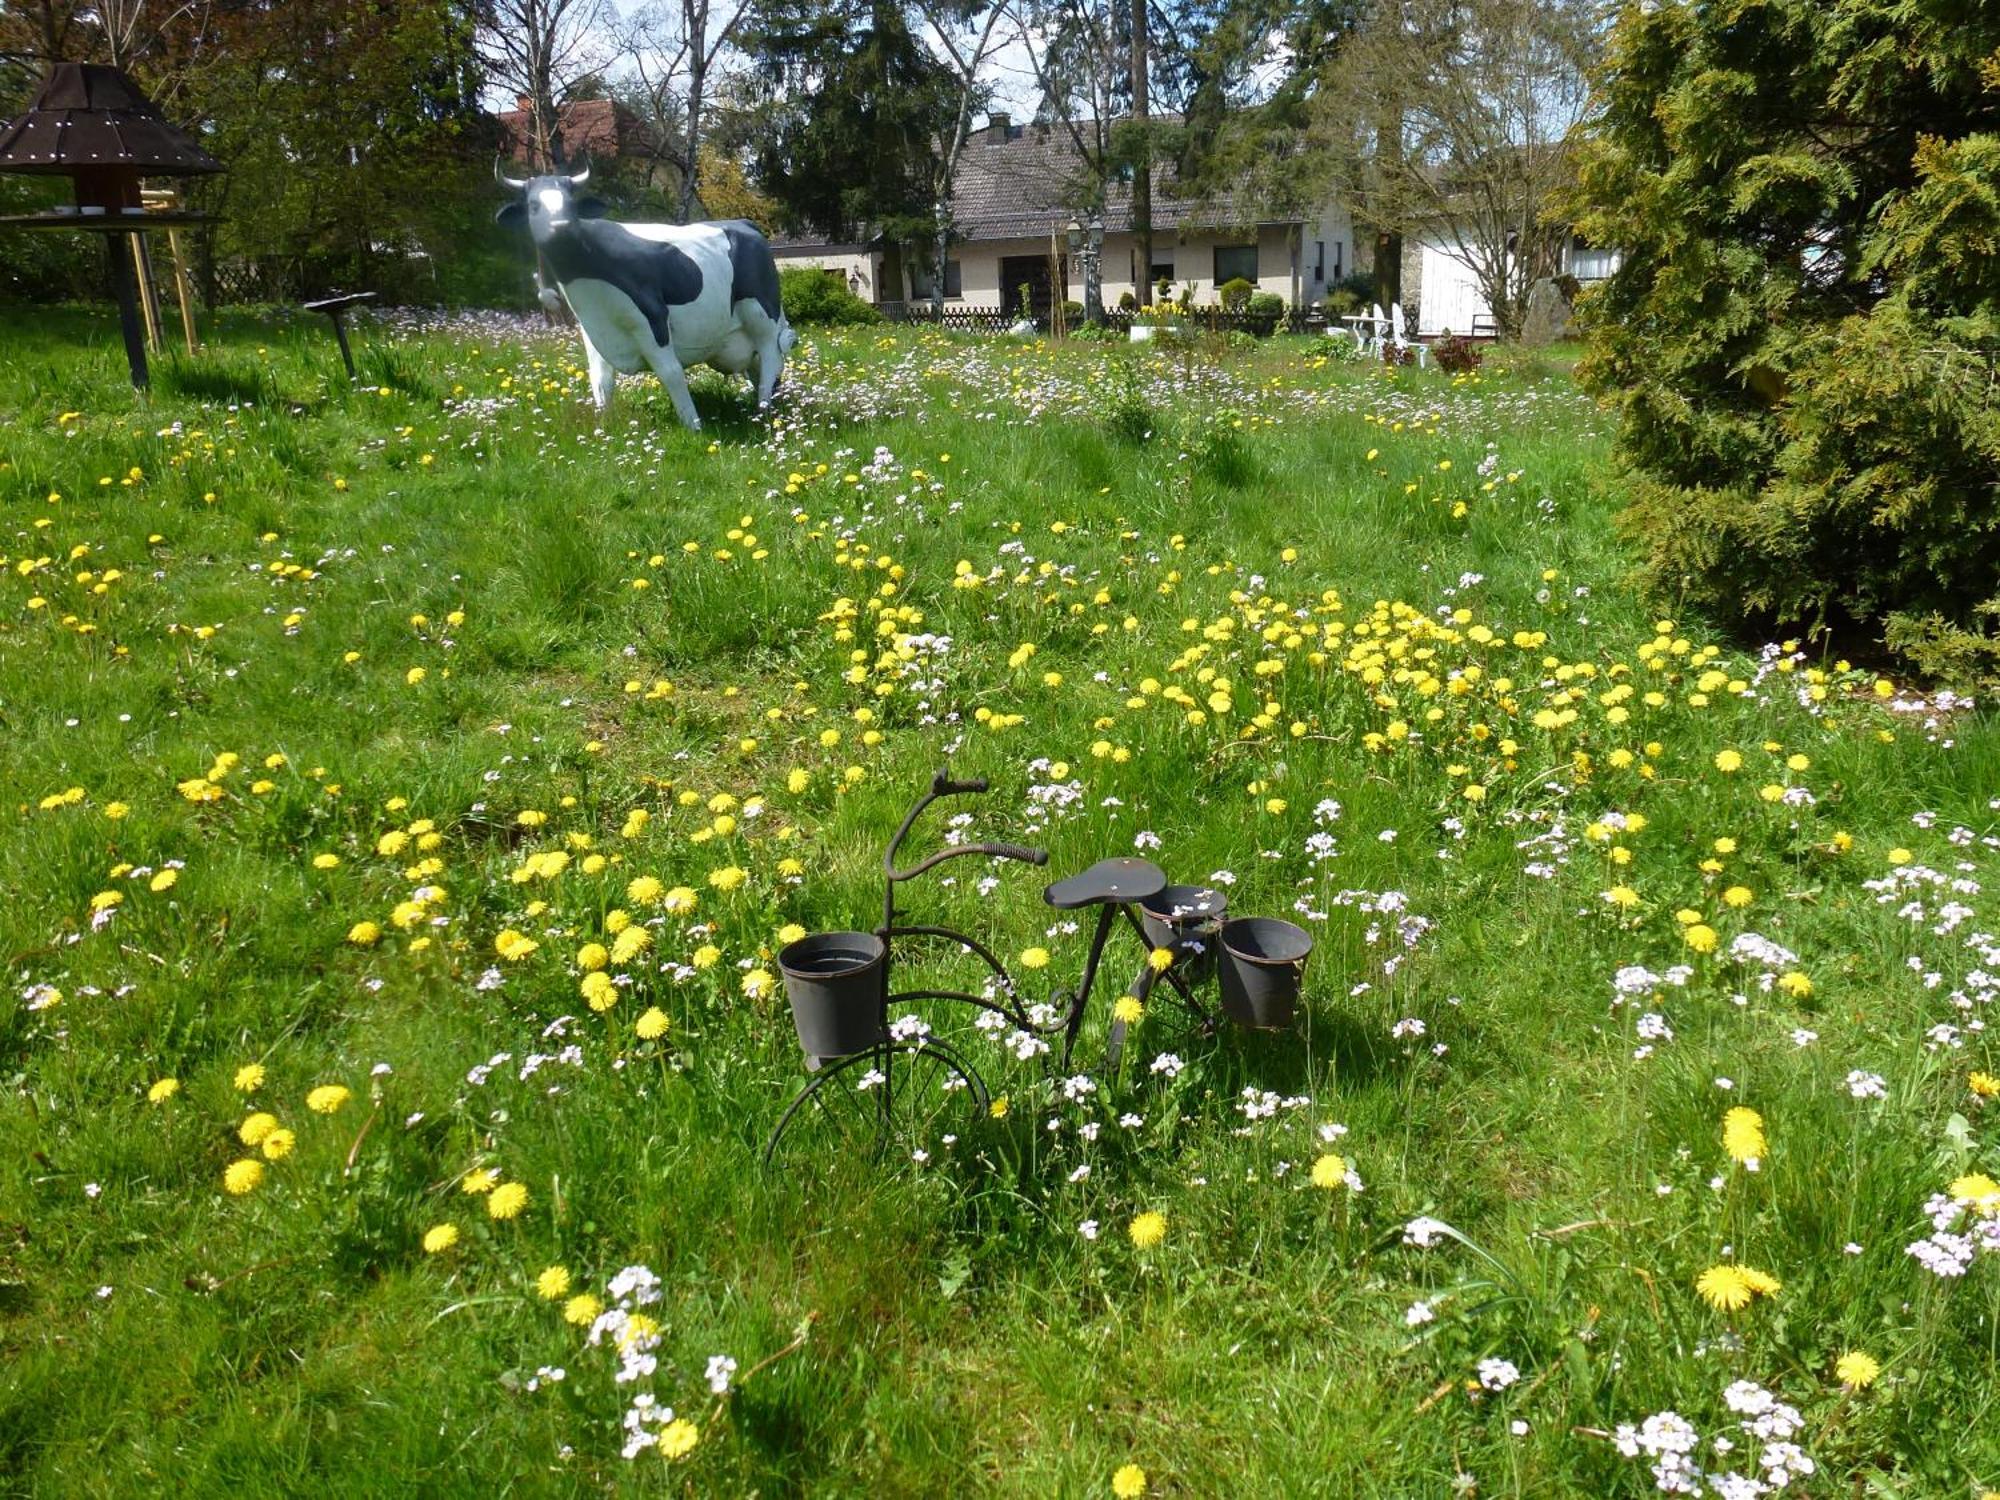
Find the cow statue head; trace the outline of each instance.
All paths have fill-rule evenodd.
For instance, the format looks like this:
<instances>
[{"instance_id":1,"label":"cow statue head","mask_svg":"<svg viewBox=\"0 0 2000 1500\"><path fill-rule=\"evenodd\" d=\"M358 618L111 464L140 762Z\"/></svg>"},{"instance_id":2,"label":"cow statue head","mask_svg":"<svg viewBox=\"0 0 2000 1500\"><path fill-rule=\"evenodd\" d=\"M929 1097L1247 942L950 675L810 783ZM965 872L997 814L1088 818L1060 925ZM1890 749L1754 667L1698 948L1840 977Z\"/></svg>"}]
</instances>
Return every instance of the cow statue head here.
<instances>
[{"instance_id":1,"label":"cow statue head","mask_svg":"<svg viewBox=\"0 0 2000 1500\"><path fill-rule=\"evenodd\" d=\"M497 157L493 168L497 184L522 196L502 207L496 213L496 221L510 226L525 224L537 245L546 245L551 238L579 219L601 218L609 211L603 199L575 192L590 179L590 165L571 175L550 174L523 179L508 178Z\"/></svg>"}]
</instances>

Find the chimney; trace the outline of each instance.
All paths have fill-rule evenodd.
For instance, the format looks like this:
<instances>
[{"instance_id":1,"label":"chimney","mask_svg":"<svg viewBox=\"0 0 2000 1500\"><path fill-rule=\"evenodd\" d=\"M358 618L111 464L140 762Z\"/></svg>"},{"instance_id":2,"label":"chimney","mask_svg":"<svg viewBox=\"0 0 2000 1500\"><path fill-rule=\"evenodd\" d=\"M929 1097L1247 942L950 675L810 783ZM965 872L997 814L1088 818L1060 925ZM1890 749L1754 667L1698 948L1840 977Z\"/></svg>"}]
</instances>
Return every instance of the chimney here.
<instances>
[{"instance_id":1,"label":"chimney","mask_svg":"<svg viewBox=\"0 0 2000 1500\"><path fill-rule=\"evenodd\" d=\"M987 141L992 144L1002 144L1007 140L1011 123L1009 115L1004 113L991 113L989 117L987 128Z\"/></svg>"}]
</instances>

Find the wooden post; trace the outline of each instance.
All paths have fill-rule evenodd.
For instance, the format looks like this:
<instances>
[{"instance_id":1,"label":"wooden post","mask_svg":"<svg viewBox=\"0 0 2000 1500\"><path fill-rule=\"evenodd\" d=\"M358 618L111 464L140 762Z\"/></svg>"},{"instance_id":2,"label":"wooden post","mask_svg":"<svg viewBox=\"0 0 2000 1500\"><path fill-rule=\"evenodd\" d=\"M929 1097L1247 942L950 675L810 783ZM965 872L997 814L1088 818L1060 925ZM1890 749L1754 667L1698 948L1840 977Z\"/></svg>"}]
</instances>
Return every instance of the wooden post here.
<instances>
[{"instance_id":1,"label":"wooden post","mask_svg":"<svg viewBox=\"0 0 2000 1500\"><path fill-rule=\"evenodd\" d=\"M131 251L128 241L128 232L121 229L106 234L113 287L119 309L121 328L133 385L141 391L148 390L150 379L147 365L145 335L139 310Z\"/></svg>"},{"instance_id":2,"label":"wooden post","mask_svg":"<svg viewBox=\"0 0 2000 1500\"><path fill-rule=\"evenodd\" d=\"M350 383L356 378L356 371L344 325L344 311L336 309L330 314L339 347Z\"/></svg>"},{"instance_id":3,"label":"wooden post","mask_svg":"<svg viewBox=\"0 0 2000 1500\"><path fill-rule=\"evenodd\" d=\"M148 245L143 233L135 233L132 237L135 275L138 288L141 309L146 327L149 350L157 354L163 344L163 328L160 313L157 283Z\"/></svg>"},{"instance_id":4,"label":"wooden post","mask_svg":"<svg viewBox=\"0 0 2000 1500\"><path fill-rule=\"evenodd\" d=\"M173 263L175 286L187 351L191 358L196 352L195 328L191 308L191 288L176 231L170 228L167 232L170 253Z\"/></svg>"}]
</instances>

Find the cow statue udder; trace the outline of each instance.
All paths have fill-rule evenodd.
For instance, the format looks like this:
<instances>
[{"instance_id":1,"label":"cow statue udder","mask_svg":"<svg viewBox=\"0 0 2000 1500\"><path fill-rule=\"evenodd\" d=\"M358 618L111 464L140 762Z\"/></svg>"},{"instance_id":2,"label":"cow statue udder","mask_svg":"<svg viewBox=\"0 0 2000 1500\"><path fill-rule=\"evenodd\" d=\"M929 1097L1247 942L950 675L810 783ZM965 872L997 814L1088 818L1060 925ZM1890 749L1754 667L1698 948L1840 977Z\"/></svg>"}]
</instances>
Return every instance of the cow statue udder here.
<instances>
[{"instance_id":1,"label":"cow statue udder","mask_svg":"<svg viewBox=\"0 0 2000 1500\"><path fill-rule=\"evenodd\" d=\"M753 224L740 220L673 225L620 223L609 220L602 200L575 192L589 180L588 166L576 174L509 179L495 161L495 180L522 195L495 215L502 224L526 223L542 264L547 267L583 334L593 398L600 411L609 405L618 374L652 369L666 388L681 423L692 430L701 425L687 388L685 367L702 362L730 374L751 374L760 407L771 400L795 336L782 311L776 266L767 240Z\"/></svg>"}]
</instances>

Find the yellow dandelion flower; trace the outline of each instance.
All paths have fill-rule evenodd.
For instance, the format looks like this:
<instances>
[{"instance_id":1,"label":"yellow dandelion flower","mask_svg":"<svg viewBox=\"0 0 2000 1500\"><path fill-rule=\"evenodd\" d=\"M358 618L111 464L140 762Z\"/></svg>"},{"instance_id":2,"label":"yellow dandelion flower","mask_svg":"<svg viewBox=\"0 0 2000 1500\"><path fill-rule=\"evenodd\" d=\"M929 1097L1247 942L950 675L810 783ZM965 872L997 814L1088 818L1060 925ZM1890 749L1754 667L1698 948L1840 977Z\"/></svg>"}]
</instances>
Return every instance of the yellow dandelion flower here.
<instances>
[{"instance_id":1,"label":"yellow dandelion flower","mask_svg":"<svg viewBox=\"0 0 2000 1500\"><path fill-rule=\"evenodd\" d=\"M162 1078L153 1084L148 1091L148 1101L156 1105L164 1103L179 1091L180 1085L178 1078L169 1076Z\"/></svg>"},{"instance_id":2,"label":"yellow dandelion flower","mask_svg":"<svg viewBox=\"0 0 2000 1500\"><path fill-rule=\"evenodd\" d=\"M1019 962L1022 967L1029 970L1039 970L1046 967L1050 961L1050 954L1046 948L1035 946L1023 950L1019 956Z\"/></svg>"},{"instance_id":3,"label":"yellow dandelion flower","mask_svg":"<svg viewBox=\"0 0 2000 1500\"><path fill-rule=\"evenodd\" d=\"M570 1298L564 1305L563 1314L566 1321L573 1325L588 1326L593 1323L602 1310L602 1304L599 1299L587 1292Z\"/></svg>"},{"instance_id":4,"label":"yellow dandelion flower","mask_svg":"<svg viewBox=\"0 0 2000 1500\"><path fill-rule=\"evenodd\" d=\"M538 1276L535 1284L538 1295L546 1301L555 1301L564 1298L571 1285L571 1276L569 1271L561 1265L553 1265L544 1269Z\"/></svg>"},{"instance_id":5,"label":"yellow dandelion flower","mask_svg":"<svg viewBox=\"0 0 2000 1500\"><path fill-rule=\"evenodd\" d=\"M741 989L745 997L754 1001L764 999L772 993L775 986L775 980L767 970L760 967L751 970L744 975L741 984Z\"/></svg>"},{"instance_id":6,"label":"yellow dandelion flower","mask_svg":"<svg viewBox=\"0 0 2000 1500\"><path fill-rule=\"evenodd\" d=\"M1719 937L1716 930L1704 923L1697 922L1686 926L1683 931L1683 939L1688 948L1697 953L1704 954L1713 952L1718 945Z\"/></svg>"},{"instance_id":7,"label":"yellow dandelion flower","mask_svg":"<svg viewBox=\"0 0 2000 1500\"><path fill-rule=\"evenodd\" d=\"M1973 1071L1968 1078L1968 1088L1980 1100L1989 1100L2000 1096L2000 1078L1982 1071Z\"/></svg>"},{"instance_id":8,"label":"yellow dandelion flower","mask_svg":"<svg viewBox=\"0 0 2000 1500\"><path fill-rule=\"evenodd\" d=\"M663 1459L674 1461L683 1458L697 1446L699 1439L699 1431L689 1419L677 1417L662 1428L658 1437L658 1447Z\"/></svg>"},{"instance_id":9,"label":"yellow dandelion flower","mask_svg":"<svg viewBox=\"0 0 2000 1500\"><path fill-rule=\"evenodd\" d=\"M629 882L626 891L627 898L636 905L650 905L658 901L664 893L665 888L662 882L649 874L635 878Z\"/></svg>"},{"instance_id":10,"label":"yellow dandelion flower","mask_svg":"<svg viewBox=\"0 0 2000 1500\"><path fill-rule=\"evenodd\" d=\"M637 1036L644 1040L655 1040L664 1035L669 1028L669 1018L665 1012L657 1007L649 1007L637 1020L634 1028Z\"/></svg>"},{"instance_id":11,"label":"yellow dandelion flower","mask_svg":"<svg viewBox=\"0 0 2000 1500\"><path fill-rule=\"evenodd\" d=\"M295 1133L287 1127L277 1127L264 1136L260 1144L260 1149L266 1158L273 1161L280 1160L291 1154L296 1144Z\"/></svg>"},{"instance_id":12,"label":"yellow dandelion flower","mask_svg":"<svg viewBox=\"0 0 2000 1500\"><path fill-rule=\"evenodd\" d=\"M1114 1002L1113 1011L1114 1019L1129 1026L1139 1023L1144 1017L1144 1006L1138 998L1130 995L1122 995Z\"/></svg>"},{"instance_id":13,"label":"yellow dandelion flower","mask_svg":"<svg viewBox=\"0 0 2000 1500\"><path fill-rule=\"evenodd\" d=\"M1767 1144L1762 1117L1758 1112L1744 1107L1735 1107L1726 1112L1722 1124L1722 1138L1725 1149L1734 1161L1747 1164L1759 1162L1767 1153Z\"/></svg>"},{"instance_id":14,"label":"yellow dandelion flower","mask_svg":"<svg viewBox=\"0 0 2000 1500\"><path fill-rule=\"evenodd\" d=\"M354 924L347 933L347 942L359 946L371 946L380 940L382 930L378 924L372 921L363 920Z\"/></svg>"},{"instance_id":15,"label":"yellow dandelion flower","mask_svg":"<svg viewBox=\"0 0 2000 1500\"><path fill-rule=\"evenodd\" d=\"M487 1210L491 1219L498 1220L508 1220L517 1217L527 1206L530 1193L524 1184L517 1182L505 1182L494 1188L487 1200Z\"/></svg>"},{"instance_id":16,"label":"yellow dandelion flower","mask_svg":"<svg viewBox=\"0 0 2000 1500\"><path fill-rule=\"evenodd\" d=\"M1953 1200L1969 1207L1982 1216L1992 1216L2000 1212L2000 1184L1986 1173L1973 1173L1959 1176L1949 1184L1948 1193Z\"/></svg>"},{"instance_id":17,"label":"yellow dandelion flower","mask_svg":"<svg viewBox=\"0 0 2000 1500\"><path fill-rule=\"evenodd\" d=\"M1349 1166L1343 1158L1336 1154L1321 1154L1315 1161L1311 1171L1311 1180L1314 1187L1330 1190L1345 1186Z\"/></svg>"},{"instance_id":18,"label":"yellow dandelion flower","mask_svg":"<svg viewBox=\"0 0 2000 1500\"><path fill-rule=\"evenodd\" d=\"M500 1178L497 1170L489 1168L481 1168L470 1171L461 1179L460 1186L461 1192L468 1195L477 1195L491 1192Z\"/></svg>"},{"instance_id":19,"label":"yellow dandelion flower","mask_svg":"<svg viewBox=\"0 0 2000 1500\"><path fill-rule=\"evenodd\" d=\"M1008 1116L1010 1109L1010 1100L1008 1096L1002 1095L991 1099L989 1106L989 1115L992 1119L999 1120L1004 1119Z\"/></svg>"},{"instance_id":20,"label":"yellow dandelion flower","mask_svg":"<svg viewBox=\"0 0 2000 1500\"><path fill-rule=\"evenodd\" d=\"M1725 773L1733 773L1742 768L1743 760L1741 753L1733 749L1725 749L1715 754L1714 763L1717 769Z\"/></svg>"},{"instance_id":21,"label":"yellow dandelion flower","mask_svg":"<svg viewBox=\"0 0 2000 1500\"><path fill-rule=\"evenodd\" d=\"M1739 1268L1745 1282L1754 1294L1764 1296L1774 1296L1783 1288L1779 1280L1767 1272L1748 1266L1744 1266Z\"/></svg>"},{"instance_id":22,"label":"yellow dandelion flower","mask_svg":"<svg viewBox=\"0 0 2000 1500\"><path fill-rule=\"evenodd\" d=\"M1876 1359L1863 1351L1848 1351L1840 1356L1835 1365L1835 1377L1850 1390L1862 1390L1873 1384L1880 1375L1882 1367Z\"/></svg>"},{"instance_id":23,"label":"yellow dandelion flower","mask_svg":"<svg viewBox=\"0 0 2000 1500\"><path fill-rule=\"evenodd\" d=\"M225 1170L223 1182L226 1191L232 1195L241 1196L252 1192L262 1183L266 1170L262 1162L254 1158L245 1157L231 1162Z\"/></svg>"},{"instance_id":24,"label":"yellow dandelion flower","mask_svg":"<svg viewBox=\"0 0 2000 1500\"><path fill-rule=\"evenodd\" d=\"M603 944L592 942L581 947L576 956L577 966L587 972L593 972L604 968L609 961L610 956L609 951Z\"/></svg>"},{"instance_id":25,"label":"yellow dandelion flower","mask_svg":"<svg viewBox=\"0 0 2000 1500\"><path fill-rule=\"evenodd\" d=\"M747 872L737 866L731 865L719 868L710 872L707 877L708 883L715 889L725 892L732 891L742 886L747 878Z\"/></svg>"},{"instance_id":26,"label":"yellow dandelion flower","mask_svg":"<svg viewBox=\"0 0 2000 1500\"><path fill-rule=\"evenodd\" d=\"M351 1096L351 1090L344 1085L330 1084L317 1087L309 1092L306 1101L309 1110L317 1114L330 1115L339 1111Z\"/></svg>"},{"instance_id":27,"label":"yellow dandelion flower","mask_svg":"<svg viewBox=\"0 0 2000 1500\"><path fill-rule=\"evenodd\" d=\"M423 1250L429 1254L437 1254L445 1252L457 1244L460 1236L457 1226L449 1222L444 1222L432 1227L425 1232L422 1241Z\"/></svg>"},{"instance_id":28,"label":"yellow dandelion flower","mask_svg":"<svg viewBox=\"0 0 2000 1500\"><path fill-rule=\"evenodd\" d=\"M241 1092L250 1093L262 1086L266 1076L266 1071L263 1065L258 1063L245 1064L237 1070L233 1078L233 1087Z\"/></svg>"},{"instance_id":29,"label":"yellow dandelion flower","mask_svg":"<svg viewBox=\"0 0 2000 1500\"><path fill-rule=\"evenodd\" d=\"M1134 1246L1143 1251L1155 1248L1163 1241L1167 1228L1167 1221L1164 1215L1156 1211L1148 1210L1136 1215L1128 1225L1128 1234Z\"/></svg>"},{"instance_id":30,"label":"yellow dandelion flower","mask_svg":"<svg viewBox=\"0 0 2000 1500\"><path fill-rule=\"evenodd\" d=\"M1112 1476L1111 1483L1112 1492L1116 1500L1140 1500L1148 1492L1148 1477L1143 1468L1133 1463L1127 1463L1118 1468Z\"/></svg>"},{"instance_id":31,"label":"yellow dandelion flower","mask_svg":"<svg viewBox=\"0 0 2000 1500\"><path fill-rule=\"evenodd\" d=\"M579 987L579 992L593 1011L602 1012L612 1007L618 1000L618 990L612 978L604 971L595 971L585 975Z\"/></svg>"},{"instance_id":32,"label":"yellow dandelion flower","mask_svg":"<svg viewBox=\"0 0 2000 1500\"><path fill-rule=\"evenodd\" d=\"M509 962L517 962L526 958L539 949L539 943L513 928L506 928L496 935L494 946L497 956Z\"/></svg>"},{"instance_id":33,"label":"yellow dandelion flower","mask_svg":"<svg viewBox=\"0 0 2000 1500\"><path fill-rule=\"evenodd\" d=\"M1753 1291L1741 1268L1727 1264L1709 1267L1696 1280L1696 1290L1702 1298L1719 1311L1734 1312L1748 1305L1752 1299Z\"/></svg>"},{"instance_id":34,"label":"yellow dandelion flower","mask_svg":"<svg viewBox=\"0 0 2000 1500\"><path fill-rule=\"evenodd\" d=\"M1813 983L1807 975L1800 971L1792 970L1781 975L1776 982L1778 989L1791 998L1798 1000L1810 998L1814 991Z\"/></svg>"}]
</instances>

